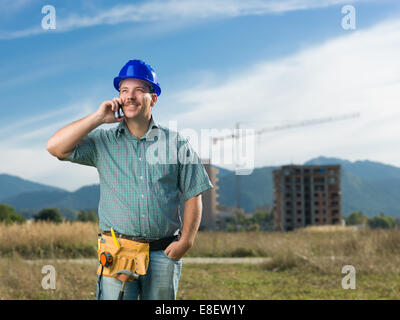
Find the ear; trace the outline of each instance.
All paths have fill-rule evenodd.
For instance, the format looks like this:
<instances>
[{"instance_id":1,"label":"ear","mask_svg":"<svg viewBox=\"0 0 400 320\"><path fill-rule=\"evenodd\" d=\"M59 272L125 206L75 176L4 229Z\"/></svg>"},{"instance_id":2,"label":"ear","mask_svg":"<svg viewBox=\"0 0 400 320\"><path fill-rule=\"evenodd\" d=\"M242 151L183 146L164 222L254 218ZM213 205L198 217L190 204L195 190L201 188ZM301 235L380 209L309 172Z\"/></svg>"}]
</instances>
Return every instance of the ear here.
<instances>
[{"instance_id":1,"label":"ear","mask_svg":"<svg viewBox=\"0 0 400 320\"><path fill-rule=\"evenodd\" d=\"M157 94L154 93L150 96L152 96L152 101L151 106L153 107L157 102L158 98Z\"/></svg>"}]
</instances>

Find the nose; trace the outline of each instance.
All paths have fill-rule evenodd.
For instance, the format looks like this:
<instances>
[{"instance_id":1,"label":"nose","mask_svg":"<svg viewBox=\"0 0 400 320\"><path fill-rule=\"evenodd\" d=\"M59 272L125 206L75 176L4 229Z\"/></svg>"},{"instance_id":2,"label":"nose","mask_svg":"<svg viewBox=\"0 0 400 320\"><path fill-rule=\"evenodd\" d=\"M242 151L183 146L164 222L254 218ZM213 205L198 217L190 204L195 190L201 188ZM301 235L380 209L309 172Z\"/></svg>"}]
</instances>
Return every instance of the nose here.
<instances>
[{"instance_id":1,"label":"nose","mask_svg":"<svg viewBox=\"0 0 400 320\"><path fill-rule=\"evenodd\" d=\"M136 100L136 92L132 91L127 95L126 99L129 100Z\"/></svg>"},{"instance_id":2,"label":"nose","mask_svg":"<svg viewBox=\"0 0 400 320\"><path fill-rule=\"evenodd\" d=\"M128 100L136 100L136 90L129 90L125 91L125 99Z\"/></svg>"}]
</instances>

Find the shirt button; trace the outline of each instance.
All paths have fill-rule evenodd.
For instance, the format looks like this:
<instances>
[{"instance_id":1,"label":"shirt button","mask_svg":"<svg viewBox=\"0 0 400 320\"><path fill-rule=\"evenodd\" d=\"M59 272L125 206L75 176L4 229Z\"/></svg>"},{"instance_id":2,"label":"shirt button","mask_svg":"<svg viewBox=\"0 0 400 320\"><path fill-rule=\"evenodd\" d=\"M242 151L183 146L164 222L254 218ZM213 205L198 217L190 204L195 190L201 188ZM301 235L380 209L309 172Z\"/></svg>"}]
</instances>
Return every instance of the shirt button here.
<instances>
[{"instance_id":1,"label":"shirt button","mask_svg":"<svg viewBox=\"0 0 400 320\"><path fill-rule=\"evenodd\" d=\"M139 161L143 160L141 159L143 158L139 157Z\"/></svg>"},{"instance_id":2,"label":"shirt button","mask_svg":"<svg viewBox=\"0 0 400 320\"><path fill-rule=\"evenodd\" d=\"M144 198L144 196L145 195L141 194L141 197Z\"/></svg>"},{"instance_id":3,"label":"shirt button","mask_svg":"<svg viewBox=\"0 0 400 320\"><path fill-rule=\"evenodd\" d=\"M141 177L139 178L143 180L143 176L139 176Z\"/></svg>"}]
</instances>

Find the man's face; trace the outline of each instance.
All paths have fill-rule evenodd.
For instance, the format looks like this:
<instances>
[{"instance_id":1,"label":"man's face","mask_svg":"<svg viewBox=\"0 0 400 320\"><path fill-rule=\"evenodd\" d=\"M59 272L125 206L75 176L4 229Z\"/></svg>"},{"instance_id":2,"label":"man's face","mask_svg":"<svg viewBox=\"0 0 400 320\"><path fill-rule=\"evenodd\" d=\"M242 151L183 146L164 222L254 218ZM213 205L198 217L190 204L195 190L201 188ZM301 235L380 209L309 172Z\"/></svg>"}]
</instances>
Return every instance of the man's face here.
<instances>
[{"instance_id":1,"label":"man's face","mask_svg":"<svg viewBox=\"0 0 400 320\"><path fill-rule=\"evenodd\" d=\"M150 93L150 86L144 81L137 79L126 79L120 82L120 98L122 99L123 103L122 109L126 119L132 118L141 117L148 119L151 113L151 109L157 101L157 95Z\"/></svg>"}]
</instances>

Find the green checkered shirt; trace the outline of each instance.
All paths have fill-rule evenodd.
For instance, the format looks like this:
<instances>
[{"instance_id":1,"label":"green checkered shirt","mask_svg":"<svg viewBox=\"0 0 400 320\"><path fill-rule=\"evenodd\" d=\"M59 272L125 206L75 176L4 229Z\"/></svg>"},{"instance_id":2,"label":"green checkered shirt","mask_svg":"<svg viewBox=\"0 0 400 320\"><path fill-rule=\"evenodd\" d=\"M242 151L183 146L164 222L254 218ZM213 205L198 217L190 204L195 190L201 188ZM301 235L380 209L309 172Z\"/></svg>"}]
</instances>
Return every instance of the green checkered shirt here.
<instances>
[{"instance_id":1,"label":"green checkered shirt","mask_svg":"<svg viewBox=\"0 0 400 320\"><path fill-rule=\"evenodd\" d=\"M182 196L185 201L213 187L200 159L187 140L182 138L179 133L155 123L152 116L148 131L140 139L130 133L124 121L117 126L107 130L99 128L91 132L83 138L68 157L60 160L65 160L84 165L97 167L100 183L100 199L98 208L99 218L99 229L108 231L112 227L115 231L122 234L151 239L156 239L172 235L182 228L180 201Z\"/></svg>"}]
</instances>

